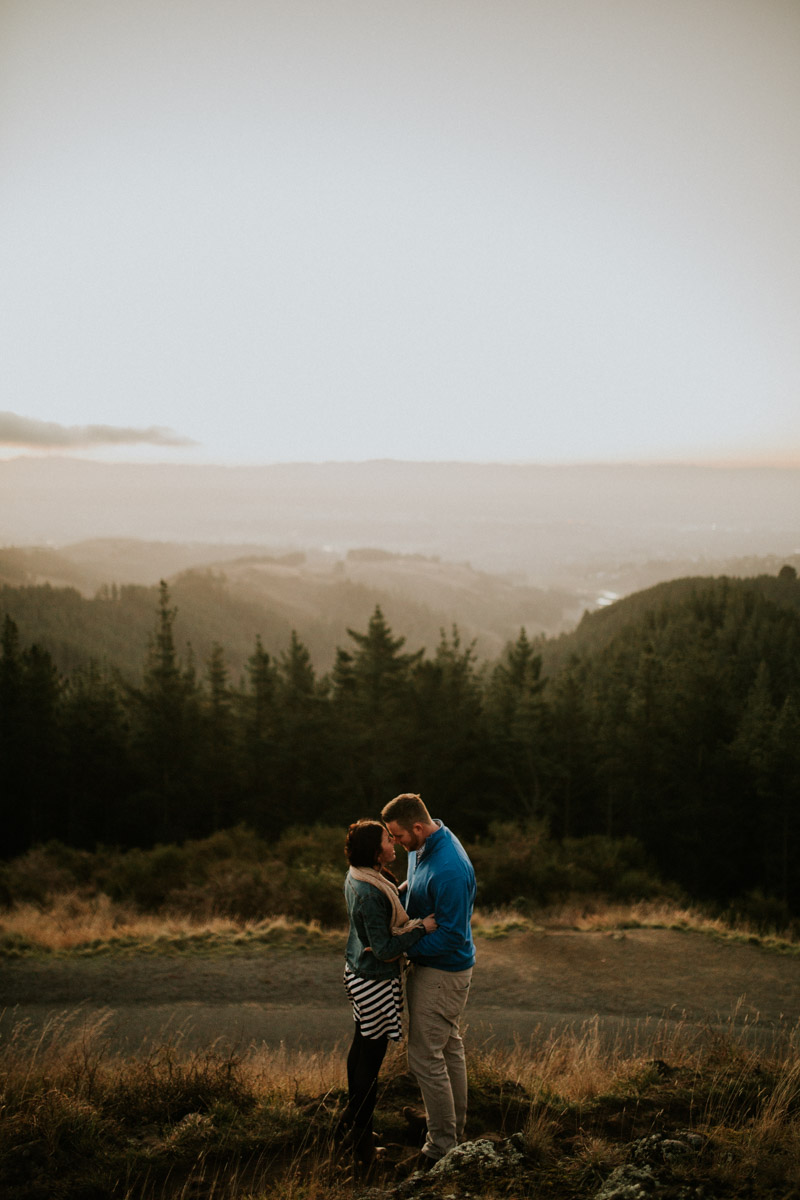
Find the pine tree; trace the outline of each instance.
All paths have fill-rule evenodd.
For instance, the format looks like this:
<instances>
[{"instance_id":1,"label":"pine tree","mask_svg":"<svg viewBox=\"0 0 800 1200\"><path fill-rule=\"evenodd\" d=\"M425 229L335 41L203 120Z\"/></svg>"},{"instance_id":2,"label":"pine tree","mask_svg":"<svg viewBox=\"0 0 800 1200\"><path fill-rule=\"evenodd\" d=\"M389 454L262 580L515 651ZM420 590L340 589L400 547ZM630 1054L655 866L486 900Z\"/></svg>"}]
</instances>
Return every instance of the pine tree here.
<instances>
[{"instance_id":1,"label":"pine tree","mask_svg":"<svg viewBox=\"0 0 800 1200\"><path fill-rule=\"evenodd\" d=\"M553 819L553 834L560 838L582 836L596 831L593 797L597 794L599 782L595 768L596 758L592 736L590 702L586 692L586 675L577 662L572 662L553 680L548 689L551 746L550 757Z\"/></svg>"},{"instance_id":2,"label":"pine tree","mask_svg":"<svg viewBox=\"0 0 800 1200\"><path fill-rule=\"evenodd\" d=\"M334 700L338 731L346 756L351 797L358 797L365 812L373 812L392 795L404 790L416 790L412 777L415 755L411 744L414 725L411 709L413 672L424 652L401 653L405 637L394 638L378 605L371 617L366 634L348 628L348 634L355 644L355 650L338 649L333 672Z\"/></svg>"},{"instance_id":3,"label":"pine tree","mask_svg":"<svg viewBox=\"0 0 800 1200\"><path fill-rule=\"evenodd\" d=\"M489 778L485 751L486 737L482 698L482 682L478 673L474 641L462 647L459 629L454 624L450 636L443 629L433 658L418 662L413 673L413 702L409 710L414 720L413 744L416 755L414 775L415 787L445 820L457 819L459 831L465 836L484 830L487 821L486 800Z\"/></svg>"},{"instance_id":4,"label":"pine tree","mask_svg":"<svg viewBox=\"0 0 800 1200\"><path fill-rule=\"evenodd\" d=\"M773 842L767 863L777 893L791 911L797 912L800 905L800 882L796 868L800 855L800 806L797 801L800 796L800 694L788 694L782 705L775 725L775 750L776 780Z\"/></svg>"},{"instance_id":5,"label":"pine tree","mask_svg":"<svg viewBox=\"0 0 800 1200\"><path fill-rule=\"evenodd\" d=\"M17 786L16 797L25 832L25 845L65 836L66 826L63 779L64 742L61 724L61 701L63 682L49 653L36 643L22 651L19 695L14 745L9 750L15 764L10 773Z\"/></svg>"},{"instance_id":6,"label":"pine tree","mask_svg":"<svg viewBox=\"0 0 800 1200\"><path fill-rule=\"evenodd\" d=\"M206 834L236 823L240 796L240 779L237 728L234 709L234 696L230 686L229 675L222 646L214 641L206 667L206 691L203 697L202 714L202 735L199 756L200 776L202 784L192 824L195 834Z\"/></svg>"},{"instance_id":7,"label":"pine tree","mask_svg":"<svg viewBox=\"0 0 800 1200\"><path fill-rule=\"evenodd\" d=\"M249 738L259 745L267 743L270 736L274 715L276 684L276 672L269 654L265 651L260 636L257 636L254 652L248 660L247 669L251 701L248 707Z\"/></svg>"},{"instance_id":8,"label":"pine tree","mask_svg":"<svg viewBox=\"0 0 800 1200\"><path fill-rule=\"evenodd\" d=\"M542 694L545 684L541 676L542 658L537 648L528 638L524 627L515 642L509 644L492 672L487 689L486 707L500 786L506 794L506 812L501 815L540 819L547 816L544 787L547 765L547 711Z\"/></svg>"},{"instance_id":9,"label":"pine tree","mask_svg":"<svg viewBox=\"0 0 800 1200\"><path fill-rule=\"evenodd\" d=\"M2 653L0 657L0 818L4 832L4 853L13 854L20 852L29 844L30 832L27 825L24 800L24 779L22 689L23 668L18 627L7 613L4 619L2 638Z\"/></svg>"},{"instance_id":10,"label":"pine tree","mask_svg":"<svg viewBox=\"0 0 800 1200\"><path fill-rule=\"evenodd\" d=\"M280 810L276 817L281 827L291 824L341 820L344 815L336 803L343 787L341 749L334 734L328 680L317 679L308 649L293 629L288 649L280 653L276 667L275 749L272 798L279 801Z\"/></svg>"},{"instance_id":11,"label":"pine tree","mask_svg":"<svg viewBox=\"0 0 800 1200\"><path fill-rule=\"evenodd\" d=\"M193 663L190 657L185 667L178 658L174 638L174 626L177 610L171 607L169 590L165 582L161 580L155 631L149 647L142 687L130 691L135 721L134 744L142 777L140 836L148 840L174 840L191 832L193 808L199 793L197 768L200 739L199 698Z\"/></svg>"},{"instance_id":12,"label":"pine tree","mask_svg":"<svg viewBox=\"0 0 800 1200\"><path fill-rule=\"evenodd\" d=\"M65 839L69 844L91 849L98 841L106 844L127 843L131 835L130 820L133 809L130 802L133 789L133 782L128 733L120 688L115 680L103 674L96 663L91 662L86 668L72 673L64 693L63 714L65 752L66 821Z\"/></svg>"}]
</instances>

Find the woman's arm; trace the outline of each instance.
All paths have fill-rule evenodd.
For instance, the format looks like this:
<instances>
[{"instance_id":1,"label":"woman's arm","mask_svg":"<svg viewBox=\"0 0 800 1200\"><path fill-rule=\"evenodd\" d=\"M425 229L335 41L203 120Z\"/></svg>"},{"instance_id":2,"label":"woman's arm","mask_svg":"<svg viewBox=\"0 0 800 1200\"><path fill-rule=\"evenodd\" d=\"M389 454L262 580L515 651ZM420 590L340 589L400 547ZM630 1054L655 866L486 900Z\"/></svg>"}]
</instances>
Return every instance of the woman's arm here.
<instances>
[{"instance_id":1,"label":"woman's arm","mask_svg":"<svg viewBox=\"0 0 800 1200\"><path fill-rule=\"evenodd\" d=\"M384 906L389 904L382 897L377 897L381 907L364 900L360 905L360 915L366 936L365 944L377 958L383 961L395 960L422 939L428 931L424 925L416 926L405 933L393 935L389 926L390 914ZM433 919L426 917L426 922Z\"/></svg>"}]
</instances>

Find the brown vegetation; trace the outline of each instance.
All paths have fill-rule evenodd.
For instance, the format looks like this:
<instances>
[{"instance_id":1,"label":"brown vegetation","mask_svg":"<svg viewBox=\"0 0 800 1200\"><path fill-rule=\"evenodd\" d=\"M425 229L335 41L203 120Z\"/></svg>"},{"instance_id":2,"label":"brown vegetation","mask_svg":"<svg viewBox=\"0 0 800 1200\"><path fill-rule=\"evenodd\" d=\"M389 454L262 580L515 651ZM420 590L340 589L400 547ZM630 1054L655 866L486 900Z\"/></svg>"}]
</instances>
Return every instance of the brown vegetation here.
<instances>
[{"instance_id":1,"label":"brown vegetation","mask_svg":"<svg viewBox=\"0 0 800 1200\"><path fill-rule=\"evenodd\" d=\"M0 957L40 954L170 952L234 950L250 945L319 948L343 945L343 925L332 926L280 915L257 920L166 911L143 912L131 903L114 901L104 892L87 894L74 890L47 894L39 903L19 901L0 914ZM507 908L477 910L472 925L477 938L493 939L524 930L597 932L632 929L692 930L717 938L758 944L785 953L797 953L800 949L794 929L766 934L740 920L731 921L665 900L624 904L584 900L540 910L530 914Z\"/></svg>"},{"instance_id":2,"label":"brown vegetation","mask_svg":"<svg viewBox=\"0 0 800 1200\"><path fill-rule=\"evenodd\" d=\"M236 1056L211 1048L190 1055L177 1042L160 1044L133 1058L108 1055L101 1017L87 1024L75 1012L50 1023L33 1048L20 1027L2 1050L2 1118L0 1122L0 1177L7 1200L71 1200L91 1196L171 1200L205 1197L256 1200L269 1197L310 1200L353 1194L348 1159L338 1154L332 1129L345 1089L343 1052L316 1054L261 1048ZM759 1197L794 1194L800 1182L800 1045L796 1040L777 1057L747 1047L732 1030L722 1035L679 1027L663 1031L656 1057L643 1057L603 1043L591 1021L579 1031L552 1036L537 1047L473 1054L470 1061L471 1109L468 1137L501 1140L516 1132L521 1153L514 1167L475 1177L476 1169L426 1183L426 1194L505 1196L532 1197L544 1194L563 1200L595 1195L616 1169L635 1160L643 1138L692 1136L695 1152L669 1167L669 1188L655 1195L716 1195ZM416 1096L399 1049L393 1048L383 1075L378 1108L380 1133L395 1158L409 1140L400 1109ZM390 1195L395 1187L389 1166L374 1182Z\"/></svg>"}]
</instances>

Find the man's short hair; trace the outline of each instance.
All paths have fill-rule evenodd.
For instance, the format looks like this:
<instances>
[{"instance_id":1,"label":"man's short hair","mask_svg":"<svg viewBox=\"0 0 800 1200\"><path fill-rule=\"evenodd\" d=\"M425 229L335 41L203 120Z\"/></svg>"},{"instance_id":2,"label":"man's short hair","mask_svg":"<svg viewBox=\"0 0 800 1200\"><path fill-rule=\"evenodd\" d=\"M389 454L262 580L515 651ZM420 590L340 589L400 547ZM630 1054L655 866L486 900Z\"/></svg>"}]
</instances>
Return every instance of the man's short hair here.
<instances>
[{"instance_id":1,"label":"man's short hair","mask_svg":"<svg viewBox=\"0 0 800 1200\"><path fill-rule=\"evenodd\" d=\"M382 817L385 822L394 822L404 829L410 831L415 823L419 823L425 825L433 823L431 817L420 796L416 794L406 793L398 796L385 805L382 811Z\"/></svg>"}]
</instances>

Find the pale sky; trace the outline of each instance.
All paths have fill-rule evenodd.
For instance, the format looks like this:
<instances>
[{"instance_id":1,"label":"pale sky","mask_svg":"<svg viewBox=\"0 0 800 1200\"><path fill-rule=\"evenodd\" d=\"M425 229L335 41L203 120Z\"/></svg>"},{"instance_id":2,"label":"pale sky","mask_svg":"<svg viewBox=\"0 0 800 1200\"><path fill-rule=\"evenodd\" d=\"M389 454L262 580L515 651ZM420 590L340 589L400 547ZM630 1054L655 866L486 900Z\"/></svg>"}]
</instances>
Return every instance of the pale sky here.
<instances>
[{"instance_id":1,"label":"pale sky","mask_svg":"<svg viewBox=\"0 0 800 1200\"><path fill-rule=\"evenodd\" d=\"M114 459L235 463L371 459L514 461L800 461L800 4L795 0L107 0L0 0L0 267L5 304L0 330L0 456L39 451Z\"/></svg>"}]
</instances>

